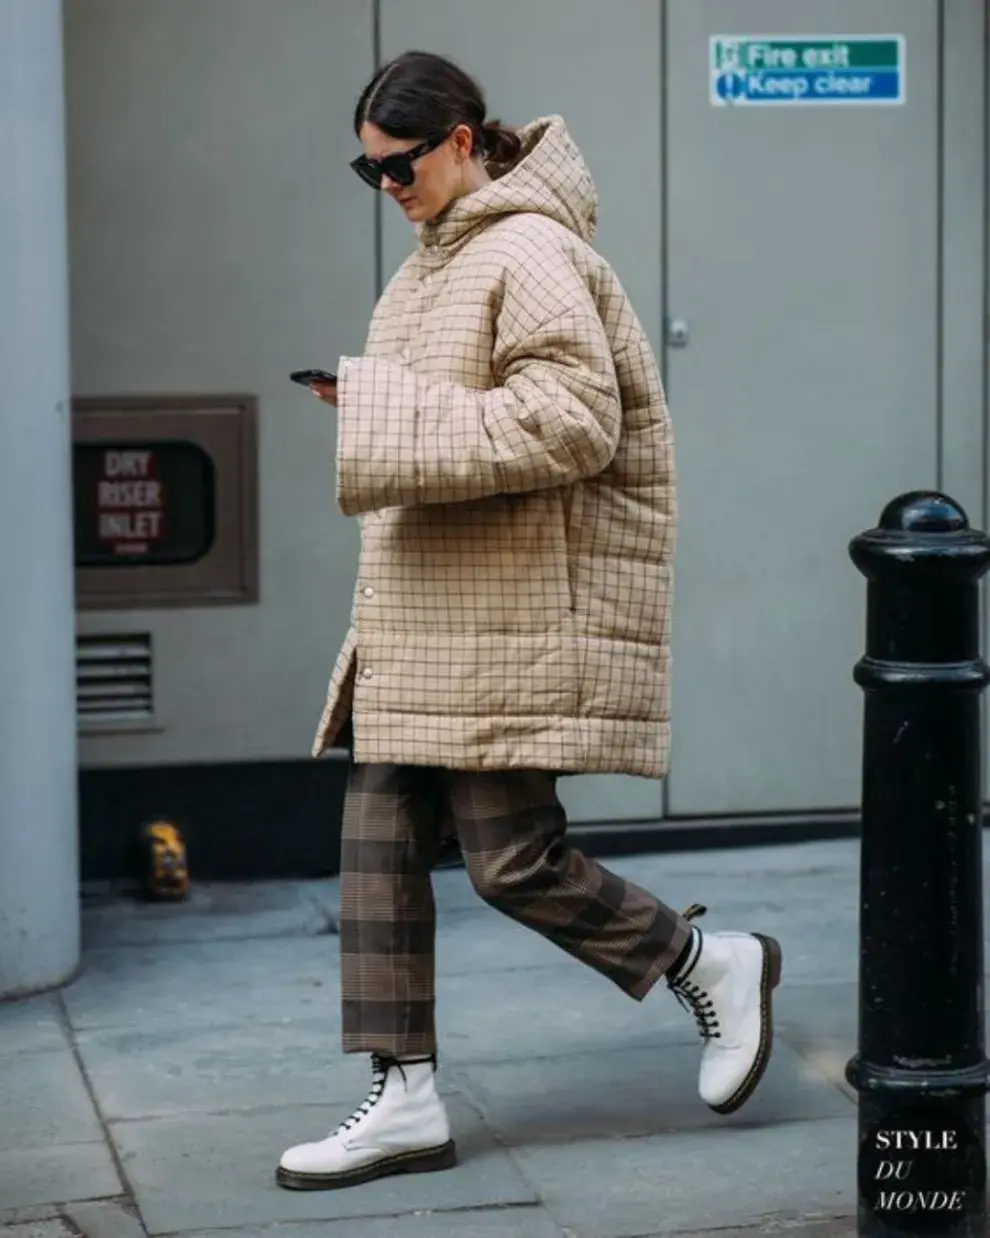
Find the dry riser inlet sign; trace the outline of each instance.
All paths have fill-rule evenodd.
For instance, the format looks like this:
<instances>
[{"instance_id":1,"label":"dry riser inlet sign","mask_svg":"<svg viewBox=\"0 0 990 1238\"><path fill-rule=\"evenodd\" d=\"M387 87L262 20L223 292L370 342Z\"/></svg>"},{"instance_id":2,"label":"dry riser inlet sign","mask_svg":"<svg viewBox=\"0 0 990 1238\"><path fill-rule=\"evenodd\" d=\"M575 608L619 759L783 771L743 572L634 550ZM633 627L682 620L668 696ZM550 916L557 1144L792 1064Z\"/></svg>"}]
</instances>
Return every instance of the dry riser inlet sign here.
<instances>
[{"instance_id":1,"label":"dry riser inlet sign","mask_svg":"<svg viewBox=\"0 0 990 1238\"><path fill-rule=\"evenodd\" d=\"M787 36L717 35L710 38L711 104L721 107L763 105L879 105L904 104L906 96L905 69L905 39L902 35L838 36Z\"/></svg>"}]
</instances>

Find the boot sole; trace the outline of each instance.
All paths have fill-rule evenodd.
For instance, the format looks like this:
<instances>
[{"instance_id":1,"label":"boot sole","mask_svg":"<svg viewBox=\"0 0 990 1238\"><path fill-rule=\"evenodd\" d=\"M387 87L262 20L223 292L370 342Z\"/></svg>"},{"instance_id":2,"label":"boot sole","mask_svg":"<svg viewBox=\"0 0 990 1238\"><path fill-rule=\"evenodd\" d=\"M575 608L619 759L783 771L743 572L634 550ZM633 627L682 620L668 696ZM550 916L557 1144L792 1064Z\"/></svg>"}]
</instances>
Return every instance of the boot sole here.
<instances>
[{"instance_id":1,"label":"boot sole","mask_svg":"<svg viewBox=\"0 0 990 1238\"><path fill-rule=\"evenodd\" d=\"M457 1162L455 1144L453 1140L435 1148L401 1153L351 1171L329 1174L309 1174L290 1171L279 1166L276 1171L276 1181L279 1186L293 1190L333 1190L361 1184L392 1175L433 1172L453 1168Z\"/></svg>"},{"instance_id":2,"label":"boot sole","mask_svg":"<svg viewBox=\"0 0 990 1238\"><path fill-rule=\"evenodd\" d=\"M779 942L774 938L755 933L754 937L760 942L763 950L763 963L761 979L761 1032L759 1048L751 1069L737 1091L724 1103L709 1106L716 1114L727 1115L736 1112L750 1099L761 1081L769 1063L773 1044L773 1025L772 994L780 983L782 971L782 951Z\"/></svg>"}]
</instances>

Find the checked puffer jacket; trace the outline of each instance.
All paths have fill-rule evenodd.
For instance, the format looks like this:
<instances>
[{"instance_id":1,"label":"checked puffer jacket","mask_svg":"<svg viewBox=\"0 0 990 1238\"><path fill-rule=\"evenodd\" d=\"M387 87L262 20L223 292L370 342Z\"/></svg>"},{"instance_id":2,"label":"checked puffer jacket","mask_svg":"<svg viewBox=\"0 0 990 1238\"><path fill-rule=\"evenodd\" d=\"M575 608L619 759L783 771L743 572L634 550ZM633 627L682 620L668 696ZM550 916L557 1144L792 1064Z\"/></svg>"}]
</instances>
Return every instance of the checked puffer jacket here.
<instances>
[{"instance_id":1,"label":"checked puffer jacket","mask_svg":"<svg viewBox=\"0 0 990 1238\"><path fill-rule=\"evenodd\" d=\"M523 768L663 777L669 762L672 569L677 515L672 430L663 388L649 341L614 271L591 246L597 221L597 194L590 172L560 117L551 115L521 128L522 150L512 164L490 167L491 183L452 204L438 220L420 226L417 248L392 279L376 306L363 356L339 362L336 497L341 512L361 519L361 550L349 630L336 662L313 750L321 755L351 722L354 761L482 770Z\"/></svg>"}]
</instances>

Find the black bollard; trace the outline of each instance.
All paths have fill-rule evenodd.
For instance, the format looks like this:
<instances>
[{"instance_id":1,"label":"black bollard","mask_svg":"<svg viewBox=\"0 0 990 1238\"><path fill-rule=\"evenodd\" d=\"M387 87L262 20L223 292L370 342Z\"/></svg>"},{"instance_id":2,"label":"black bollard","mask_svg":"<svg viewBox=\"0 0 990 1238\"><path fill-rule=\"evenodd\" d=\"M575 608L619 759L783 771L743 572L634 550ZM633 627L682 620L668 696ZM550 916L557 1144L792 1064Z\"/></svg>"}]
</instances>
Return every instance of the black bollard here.
<instances>
[{"instance_id":1,"label":"black bollard","mask_svg":"<svg viewBox=\"0 0 990 1238\"><path fill-rule=\"evenodd\" d=\"M913 492L891 502L877 527L852 540L851 559L868 580L866 656L855 667L855 680L865 691L863 749L858 1053L848 1063L846 1076L859 1095L859 1238L903 1238L917 1234L987 1238L985 1132L988 1067L985 1051L983 966L981 696L990 672L980 653L980 579L990 565L990 538L970 527L965 513L952 499L934 492Z\"/></svg>"}]
</instances>

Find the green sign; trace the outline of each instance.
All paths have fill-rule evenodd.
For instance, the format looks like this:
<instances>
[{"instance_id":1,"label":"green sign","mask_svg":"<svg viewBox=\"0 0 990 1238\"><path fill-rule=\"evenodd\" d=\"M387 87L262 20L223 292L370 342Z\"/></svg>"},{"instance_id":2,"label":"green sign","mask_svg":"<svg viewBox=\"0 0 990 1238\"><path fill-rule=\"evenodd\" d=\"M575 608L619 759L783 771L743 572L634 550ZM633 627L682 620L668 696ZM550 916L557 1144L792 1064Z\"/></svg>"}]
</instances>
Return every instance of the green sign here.
<instances>
[{"instance_id":1,"label":"green sign","mask_svg":"<svg viewBox=\"0 0 990 1238\"><path fill-rule=\"evenodd\" d=\"M903 36L783 36L717 35L710 38L709 61L711 101L714 106L877 104L901 104L905 102L905 41Z\"/></svg>"}]
</instances>

